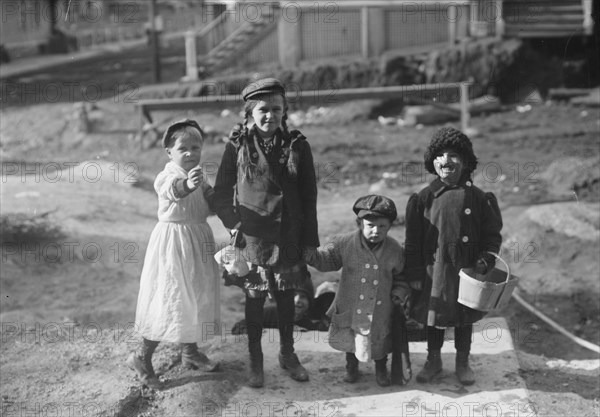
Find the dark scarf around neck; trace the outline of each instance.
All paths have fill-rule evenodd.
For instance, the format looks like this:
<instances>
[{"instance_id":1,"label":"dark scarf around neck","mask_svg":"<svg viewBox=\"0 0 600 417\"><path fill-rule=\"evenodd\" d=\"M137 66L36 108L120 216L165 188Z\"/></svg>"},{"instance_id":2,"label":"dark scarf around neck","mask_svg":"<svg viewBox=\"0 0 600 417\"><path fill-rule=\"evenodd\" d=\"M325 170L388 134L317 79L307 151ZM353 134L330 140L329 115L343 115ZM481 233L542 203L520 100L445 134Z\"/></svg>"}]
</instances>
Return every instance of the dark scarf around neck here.
<instances>
[{"instance_id":1,"label":"dark scarf around neck","mask_svg":"<svg viewBox=\"0 0 600 417\"><path fill-rule=\"evenodd\" d=\"M238 173L242 180L251 180L265 173L270 168L262 166L259 162L258 154L259 150L255 146L255 138L258 134L254 125L251 129L246 129L239 123L230 134L230 140L238 147ZM278 129L275 134L273 141L279 141L280 145L281 158L286 158L288 162L279 160L286 163L286 169L291 178L296 178L298 173L299 159L300 159L297 142L306 139L299 131L295 130L289 132ZM277 146L275 146L274 152Z\"/></svg>"}]
</instances>

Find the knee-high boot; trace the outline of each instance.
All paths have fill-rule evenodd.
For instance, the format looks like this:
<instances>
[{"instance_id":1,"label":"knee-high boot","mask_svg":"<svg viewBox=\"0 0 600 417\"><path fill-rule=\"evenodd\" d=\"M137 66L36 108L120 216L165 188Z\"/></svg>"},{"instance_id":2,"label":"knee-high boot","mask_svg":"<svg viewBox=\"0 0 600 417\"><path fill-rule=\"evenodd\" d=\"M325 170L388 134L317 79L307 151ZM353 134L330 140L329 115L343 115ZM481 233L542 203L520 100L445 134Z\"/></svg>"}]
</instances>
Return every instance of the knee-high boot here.
<instances>
[{"instance_id":1,"label":"knee-high boot","mask_svg":"<svg viewBox=\"0 0 600 417\"><path fill-rule=\"evenodd\" d=\"M295 312L294 295L294 290L275 291L275 298L277 303L278 323L280 338L280 348L279 361L281 368L287 370L293 379L301 382L308 381L309 378L306 369L301 365L297 356L294 352L294 318Z\"/></svg>"},{"instance_id":2,"label":"knee-high boot","mask_svg":"<svg viewBox=\"0 0 600 417\"><path fill-rule=\"evenodd\" d=\"M264 382L263 357L261 342L263 327L263 311L265 299L260 296L253 298L246 296L245 317L247 329L249 354L250 360L248 386L255 388L259 388L263 386Z\"/></svg>"}]
</instances>

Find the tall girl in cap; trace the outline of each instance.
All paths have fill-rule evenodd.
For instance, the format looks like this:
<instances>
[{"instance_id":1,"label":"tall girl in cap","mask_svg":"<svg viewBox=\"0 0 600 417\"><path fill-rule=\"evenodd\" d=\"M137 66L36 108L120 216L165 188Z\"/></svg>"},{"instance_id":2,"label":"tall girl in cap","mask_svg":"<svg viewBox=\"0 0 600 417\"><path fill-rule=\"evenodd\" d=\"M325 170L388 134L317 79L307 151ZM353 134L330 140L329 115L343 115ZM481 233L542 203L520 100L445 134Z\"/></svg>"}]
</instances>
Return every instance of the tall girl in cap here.
<instances>
[{"instance_id":1,"label":"tall girl in cap","mask_svg":"<svg viewBox=\"0 0 600 417\"><path fill-rule=\"evenodd\" d=\"M461 268L475 268L477 273L484 274L494 266L495 258L489 252L498 253L501 243L502 218L495 196L476 187L472 181L472 174L478 164L471 142L465 134L451 127L441 129L434 134L424 156L425 168L437 177L429 185L409 199L406 210L406 272L412 286L416 289L412 316L426 327L427 335L428 356L424 368L417 376L417 382L428 383L443 370L440 351L444 341L445 327L455 327L456 369L457 379L464 385L472 385L475 380L469 361L473 324L486 314L458 303L459 272Z\"/></svg>"},{"instance_id":2,"label":"tall girl in cap","mask_svg":"<svg viewBox=\"0 0 600 417\"><path fill-rule=\"evenodd\" d=\"M154 188L158 196L158 223L151 234L146 253L141 278L136 313L136 330L143 337L140 346L127 360L127 364L136 371L141 382L147 385L155 385L159 383L152 365L153 353L160 341L182 344L182 362L184 366L210 371L216 370L217 366L198 350L196 342L204 340L203 331L207 323L219 323L219 283L218 270L212 251L215 247L213 233L206 221L214 191L205 181L200 165L203 143L203 133L199 125L193 120L182 120L171 125L164 134L163 145L170 160L156 178Z\"/></svg>"},{"instance_id":3,"label":"tall girl in cap","mask_svg":"<svg viewBox=\"0 0 600 417\"><path fill-rule=\"evenodd\" d=\"M368 195L358 199L352 209L356 213L359 231L336 236L326 245L315 250L306 250L305 257L307 263L321 271L334 271L342 269L338 292L328 312L331 319L329 338L329 344L335 349L346 353L346 374L343 380L348 383L355 383L359 377L359 361L366 362L373 359L375 363L377 385L388 386L391 382L386 366L388 353L392 352L393 344L393 326L401 326L404 324L393 322L394 305L401 305L405 303L410 291L403 274L404 264L404 253L400 244L387 234L397 216L396 208L392 200L386 197L377 195ZM407 366L410 362L407 356L404 361ZM403 384L408 379L393 382Z\"/></svg>"},{"instance_id":4,"label":"tall girl in cap","mask_svg":"<svg viewBox=\"0 0 600 417\"><path fill-rule=\"evenodd\" d=\"M264 302L267 294L273 294L277 304L278 323L280 338L279 364L297 381L308 381L308 374L294 352L293 324L295 311L293 290L303 287L305 280L310 279L302 255L302 248L319 246L316 210L317 189L311 149L305 137L299 131L289 131L286 124L287 106L284 87L277 79L267 78L252 83L243 90L242 95L245 102L244 121L233 129L223 155L215 185L215 209L226 228L230 229L236 246L243 248L246 260L252 264L251 272L245 276L243 286L246 294L245 315L248 331L250 362L249 387L262 387L264 380L261 342Z\"/></svg>"}]
</instances>

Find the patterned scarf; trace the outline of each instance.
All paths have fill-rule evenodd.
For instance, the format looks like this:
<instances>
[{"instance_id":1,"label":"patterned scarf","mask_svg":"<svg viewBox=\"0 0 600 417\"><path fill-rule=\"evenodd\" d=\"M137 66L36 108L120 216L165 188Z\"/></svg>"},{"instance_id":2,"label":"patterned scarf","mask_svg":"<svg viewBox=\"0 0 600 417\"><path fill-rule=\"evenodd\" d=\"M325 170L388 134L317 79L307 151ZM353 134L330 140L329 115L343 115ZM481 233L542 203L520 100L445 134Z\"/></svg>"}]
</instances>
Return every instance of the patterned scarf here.
<instances>
[{"instance_id":1,"label":"patterned scarf","mask_svg":"<svg viewBox=\"0 0 600 417\"><path fill-rule=\"evenodd\" d=\"M230 140L238 145L238 175L241 180L250 181L268 172L269 167L265 156L269 155L268 151L266 152L256 147L260 148L259 136L255 126L248 130L243 128L242 124L238 124L233 130L230 135ZM297 140L306 139L300 132L295 130L287 133L278 128L272 141L272 147L270 152L272 152L278 140L281 145L281 154L279 157L279 163L285 164L289 175L293 178L297 177L299 160L299 155L297 150L294 145Z\"/></svg>"}]
</instances>

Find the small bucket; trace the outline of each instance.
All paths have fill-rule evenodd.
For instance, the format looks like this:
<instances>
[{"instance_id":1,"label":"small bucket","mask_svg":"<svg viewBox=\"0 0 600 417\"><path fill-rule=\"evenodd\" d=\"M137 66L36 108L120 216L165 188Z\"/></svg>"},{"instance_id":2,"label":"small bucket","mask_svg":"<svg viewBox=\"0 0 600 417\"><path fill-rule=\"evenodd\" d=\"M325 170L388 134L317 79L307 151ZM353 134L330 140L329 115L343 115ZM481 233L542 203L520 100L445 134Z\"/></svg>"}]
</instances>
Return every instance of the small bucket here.
<instances>
[{"instance_id":1,"label":"small bucket","mask_svg":"<svg viewBox=\"0 0 600 417\"><path fill-rule=\"evenodd\" d=\"M476 274L472 268L464 268L459 271L460 280L459 289L458 302L475 310L488 312L496 309L500 309L507 305L514 289L518 282L517 277L511 276L509 265L504 260L494 253L488 252L493 255L505 265L506 271L495 268L484 275Z\"/></svg>"}]
</instances>

